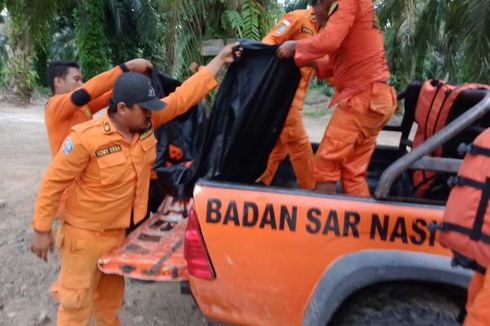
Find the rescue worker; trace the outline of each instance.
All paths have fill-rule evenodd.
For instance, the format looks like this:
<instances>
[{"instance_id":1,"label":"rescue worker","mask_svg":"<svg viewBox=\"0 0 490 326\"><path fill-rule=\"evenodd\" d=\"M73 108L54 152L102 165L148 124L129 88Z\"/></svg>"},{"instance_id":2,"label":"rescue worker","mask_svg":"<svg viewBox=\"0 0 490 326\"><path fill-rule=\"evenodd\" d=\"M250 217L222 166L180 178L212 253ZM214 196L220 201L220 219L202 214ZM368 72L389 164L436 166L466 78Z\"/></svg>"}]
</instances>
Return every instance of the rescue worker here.
<instances>
[{"instance_id":1,"label":"rescue worker","mask_svg":"<svg viewBox=\"0 0 490 326\"><path fill-rule=\"evenodd\" d=\"M270 155L265 172L262 175L257 181L270 186L280 162L289 154L290 160L300 188L307 189L313 189L315 185L313 178L313 152L305 129L303 124L302 113L302 109L307 90L313 71L313 67L302 67L300 71L301 73L301 78L282 131L280 136L273 150ZM307 9L297 10L287 13L271 31L263 38L262 42L268 44L280 44L288 40L300 40L309 38L317 34L321 27L323 27L328 18L328 13L318 1L313 0Z\"/></svg>"},{"instance_id":2,"label":"rescue worker","mask_svg":"<svg viewBox=\"0 0 490 326\"><path fill-rule=\"evenodd\" d=\"M96 325L119 325L117 313L123 303L124 289L124 277L116 275L104 275L97 269L97 259L122 243L126 229L132 221L137 224L145 215L147 210L148 192L151 167L156 156L156 141L153 130L188 110L217 86L215 78L225 63L233 61L233 55L240 55L242 50L235 50L237 43L226 47L208 64L187 80L173 93L161 100L157 98L149 78L142 74L132 72L121 75L115 83L107 115L75 126L50 164L40 187L33 218L34 235L31 246L32 253L47 261L48 251L53 250L52 222L64 189L72 183L73 187L66 199L60 253L61 267L58 279L52 290L60 303L57 320L57 325L88 325L93 317Z\"/></svg>"},{"instance_id":3,"label":"rescue worker","mask_svg":"<svg viewBox=\"0 0 490 326\"><path fill-rule=\"evenodd\" d=\"M477 272L475 272L468 287L468 294L466 306L467 314L464 323L465 326L470 326L489 325L490 321L490 312L488 308L488 302L490 302L490 291L487 289L490 285L490 277L487 277L486 273L484 274Z\"/></svg>"},{"instance_id":4,"label":"rescue worker","mask_svg":"<svg viewBox=\"0 0 490 326\"><path fill-rule=\"evenodd\" d=\"M381 29L374 12L373 1L347 0L339 0L336 5L333 0L318 0L326 10L334 10L325 27L317 36L302 40L285 42L276 52L280 58L293 58L299 67L327 55L331 58L333 66L333 77L335 81L336 93L330 105L338 104L325 133L314 159L314 174L317 191L328 192L335 192L337 180L341 179L343 191L349 195L370 196L366 176L370 159L375 148L376 138L379 132L388 121L396 109L396 95L394 89L388 85L390 77L386 61Z\"/></svg>"},{"instance_id":5,"label":"rescue worker","mask_svg":"<svg viewBox=\"0 0 490 326\"><path fill-rule=\"evenodd\" d=\"M83 77L78 64L74 62L64 61L58 61L51 63L48 69L48 81L53 94L48 101L45 108L45 120L50 148L52 157L54 157L61 146L65 138L69 135L71 127L75 125L92 119L93 114L108 106L109 100L111 96L111 90L116 79L124 72L131 71L143 73L151 67L151 63L143 59L133 59L108 71L95 76L84 84Z\"/></svg>"},{"instance_id":6,"label":"rescue worker","mask_svg":"<svg viewBox=\"0 0 490 326\"><path fill-rule=\"evenodd\" d=\"M74 62L64 61L58 61L52 62L48 68L48 81L53 94L48 101L45 108L45 121L47 130L48 140L51 152L51 156L54 157L61 146L64 140L69 134L72 127L80 123L91 120L93 115L97 112L108 106L114 82L125 71L145 72L151 68L151 63L143 59L133 59L110 70L94 77L84 84L83 77L78 64ZM64 213L63 202L65 197L70 190L68 187L65 194L61 199L61 203L57 215L58 218L62 218Z\"/></svg>"}]
</instances>

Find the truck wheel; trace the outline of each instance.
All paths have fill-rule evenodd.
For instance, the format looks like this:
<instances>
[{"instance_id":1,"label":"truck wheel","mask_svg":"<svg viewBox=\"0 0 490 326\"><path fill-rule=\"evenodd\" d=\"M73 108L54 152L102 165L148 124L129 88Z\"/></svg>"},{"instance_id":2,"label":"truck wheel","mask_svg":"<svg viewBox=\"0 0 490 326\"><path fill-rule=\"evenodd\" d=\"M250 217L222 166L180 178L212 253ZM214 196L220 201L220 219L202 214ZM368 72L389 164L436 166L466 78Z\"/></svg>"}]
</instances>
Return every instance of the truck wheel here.
<instances>
[{"instance_id":1,"label":"truck wheel","mask_svg":"<svg viewBox=\"0 0 490 326\"><path fill-rule=\"evenodd\" d=\"M464 305L464 295L449 289L443 289L429 285L410 284L389 284L368 288L355 294L345 302L334 316L329 325L350 326L382 326L386 325L407 326L411 325L424 326L441 326L460 325L456 320L461 309Z\"/></svg>"}]
</instances>

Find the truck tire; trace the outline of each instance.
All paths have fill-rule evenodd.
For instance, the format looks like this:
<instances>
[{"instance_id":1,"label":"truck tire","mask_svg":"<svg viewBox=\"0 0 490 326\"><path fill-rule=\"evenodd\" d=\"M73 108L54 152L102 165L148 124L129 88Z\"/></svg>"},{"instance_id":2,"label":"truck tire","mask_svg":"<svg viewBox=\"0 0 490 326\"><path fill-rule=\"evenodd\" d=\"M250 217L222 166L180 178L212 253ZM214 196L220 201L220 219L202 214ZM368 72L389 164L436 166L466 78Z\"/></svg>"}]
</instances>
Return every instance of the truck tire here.
<instances>
[{"instance_id":1,"label":"truck tire","mask_svg":"<svg viewBox=\"0 0 490 326\"><path fill-rule=\"evenodd\" d=\"M442 326L461 325L457 321L458 314L464 305L464 293L458 293L449 289L420 284L398 284L392 283L368 288L357 293L350 297L335 314L329 325L350 326L382 326L386 325L407 326L411 325L424 326Z\"/></svg>"}]
</instances>

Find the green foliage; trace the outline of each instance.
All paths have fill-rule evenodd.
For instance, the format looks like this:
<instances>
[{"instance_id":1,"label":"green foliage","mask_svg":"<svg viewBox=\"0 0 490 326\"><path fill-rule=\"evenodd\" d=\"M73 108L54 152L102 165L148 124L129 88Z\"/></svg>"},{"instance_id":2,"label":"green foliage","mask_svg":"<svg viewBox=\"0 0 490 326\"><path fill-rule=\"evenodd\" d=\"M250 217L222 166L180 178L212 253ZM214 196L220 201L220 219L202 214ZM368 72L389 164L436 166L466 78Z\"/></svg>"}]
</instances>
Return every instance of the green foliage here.
<instances>
[{"instance_id":1,"label":"green foliage","mask_svg":"<svg viewBox=\"0 0 490 326\"><path fill-rule=\"evenodd\" d=\"M225 13L227 21L238 37L246 39L260 40L273 26L276 20L282 15L282 11L279 5L274 1L243 0L240 8L227 10Z\"/></svg>"},{"instance_id":2,"label":"green foliage","mask_svg":"<svg viewBox=\"0 0 490 326\"><path fill-rule=\"evenodd\" d=\"M332 97L336 90L332 87L326 82L322 80L318 80L315 75L313 76L309 84L309 89L317 91L322 93L330 97Z\"/></svg>"},{"instance_id":3,"label":"green foliage","mask_svg":"<svg viewBox=\"0 0 490 326\"><path fill-rule=\"evenodd\" d=\"M79 49L80 62L84 76L88 79L106 70L110 67L110 63L108 50L108 41L104 32L103 17L103 13L104 3L98 0L86 0L79 3L75 15L76 43Z\"/></svg>"},{"instance_id":4,"label":"green foliage","mask_svg":"<svg viewBox=\"0 0 490 326\"><path fill-rule=\"evenodd\" d=\"M162 26L156 9L156 5L152 5L151 1L131 0L107 0L105 7L105 24L104 28L107 35L111 35L109 41L112 63L117 64L138 57L144 57L149 59L158 64L162 64L160 49L164 35Z\"/></svg>"},{"instance_id":5,"label":"green foliage","mask_svg":"<svg viewBox=\"0 0 490 326\"><path fill-rule=\"evenodd\" d=\"M78 62L79 60L78 49L75 43L75 26L73 16L73 9L55 18L52 29L53 30L51 40L50 61L68 60Z\"/></svg>"},{"instance_id":6,"label":"green foliage","mask_svg":"<svg viewBox=\"0 0 490 326\"><path fill-rule=\"evenodd\" d=\"M244 27L244 24L242 16L238 11L234 10L227 10L225 13L228 20L228 21L239 37L240 38L244 38L243 33L242 31Z\"/></svg>"},{"instance_id":7,"label":"green foliage","mask_svg":"<svg viewBox=\"0 0 490 326\"><path fill-rule=\"evenodd\" d=\"M23 32L26 23L19 13L18 15L12 15L8 20L8 40L6 46L6 53L7 63L4 72L4 85L7 91L18 96L20 101L27 103L31 95L36 77L36 73L32 70L33 60L33 53L32 42L28 34Z\"/></svg>"},{"instance_id":8,"label":"green foliage","mask_svg":"<svg viewBox=\"0 0 490 326\"><path fill-rule=\"evenodd\" d=\"M189 76L188 66L192 62L205 63L199 52L202 40L214 38L228 39L237 37L260 40L271 28L283 12L307 7L308 0L286 0L282 6L275 0L98 0L0 0L0 9L4 10L0 21L7 20L6 25L14 27L1 35L8 35L8 42L0 37L0 70L5 72L5 86L27 96L37 73L40 81L44 81L46 63L52 60L73 60L81 63L84 74L88 78L114 65L135 57L145 57L151 59L159 68L182 79ZM490 0L374 0L376 10L382 23L388 60L394 84L400 89L413 79L440 78L456 84L473 80L490 84Z\"/></svg>"},{"instance_id":9,"label":"green foliage","mask_svg":"<svg viewBox=\"0 0 490 326\"><path fill-rule=\"evenodd\" d=\"M259 28L259 7L258 3L253 0L244 0L242 9L243 25L243 37L247 39L259 40L261 36Z\"/></svg>"},{"instance_id":10,"label":"green foliage","mask_svg":"<svg viewBox=\"0 0 490 326\"><path fill-rule=\"evenodd\" d=\"M202 40L208 35L213 35L218 28L219 24L219 16L214 16L222 10L222 4L215 1L196 0L191 3L183 0L175 0L173 4L168 4L168 11L171 17L165 26L167 35L166 44L166 49L167 57L171 58L173 62L170 72L180 79L184 79L188 77L190 73L188 68L191 62L204 63L199 51ZM208 6L212 6L214 10L208 10Z\"/></svg>"},{"instance_id":11,"label":"green foliage","mask_svg":"<svg viewBox=\"0 0 490 326\"><path fill-rule=\"evenodd\" d=\"M7 37L5 29L5 24L0 24L0 81L2 84L1 83L0 87L3 87L4 77L4 71L7 59L7 53L6 49L7 45Z\"/></svg>"},{"instance_id":12,"label":"green foliage","mask_svg":"<svg viewBox=\"0 0 490 326\"><path fill-rule=\"evenodd\" d=\"M286 0L284 3L284 11L287 12L288 12L300 9L305 9L307 6L309 2L308 0Z\"/></svg>"},{"instance_id":13,"label":"green foliage","mask_svg":"<svg viewBox=\"0 0 490 326\"><path fill-rule=\"evenodd\" d=\"M405 87L410 80L417 79L422 80L431 78L444 79L456 84L473 81L477 82L490 83L490 6L490 0L390 0L376 0L376 9L384 28L385 44L393 82L399 89Z\"/></svg>"}]
</instances>

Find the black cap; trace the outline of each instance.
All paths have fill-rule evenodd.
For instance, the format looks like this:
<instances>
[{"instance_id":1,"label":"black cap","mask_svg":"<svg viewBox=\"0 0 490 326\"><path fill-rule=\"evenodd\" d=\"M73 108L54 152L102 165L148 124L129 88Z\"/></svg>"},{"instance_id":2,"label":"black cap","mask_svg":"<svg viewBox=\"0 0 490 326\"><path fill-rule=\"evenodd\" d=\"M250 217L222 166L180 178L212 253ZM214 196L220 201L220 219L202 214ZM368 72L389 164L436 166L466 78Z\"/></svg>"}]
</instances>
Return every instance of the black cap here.
<instances>
[{"instance_id":1,"label":"black cap","mask_svg":"<svg viewBox=\"0 0 490 326\"><path fill-rule=\"evenodd\" d=\"M150 79L146 76L142 74L133 72L127 72L118 77L114 85L111 101L115 106L122 101L128 106L138 104L144 108L153 111L159 111L165 107L165 103L158 98L153 87Z\"/></svg>"}]
</instances>

